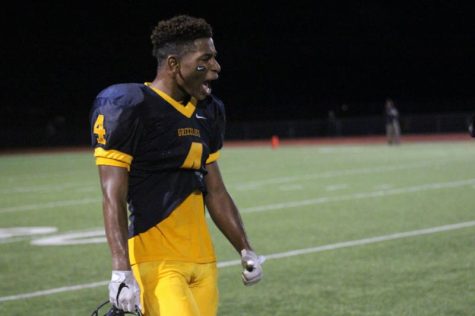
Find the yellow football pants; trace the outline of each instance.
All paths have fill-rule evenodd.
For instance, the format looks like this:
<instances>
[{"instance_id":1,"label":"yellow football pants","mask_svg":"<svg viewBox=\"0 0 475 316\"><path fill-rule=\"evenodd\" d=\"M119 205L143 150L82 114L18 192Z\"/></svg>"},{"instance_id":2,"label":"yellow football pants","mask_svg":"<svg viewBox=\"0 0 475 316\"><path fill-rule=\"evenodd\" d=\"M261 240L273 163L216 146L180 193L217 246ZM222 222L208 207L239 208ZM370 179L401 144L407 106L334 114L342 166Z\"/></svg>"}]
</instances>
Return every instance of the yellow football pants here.
<instances>
[{"instance_id":1,"label":"yellow football pants","mask_svg":"<svg viewBox=\"0 0 475 316\"><path fill-rule=\"evenodd\" d=\"M141 303L144 316L215 316L217 312L218 302L217 275L217 270L216 263L211 263L203 264L184 262L170 261L155 261L137 264L132 267L136 279L139 285L141 292Z\"/></svg>"}]
</instances>

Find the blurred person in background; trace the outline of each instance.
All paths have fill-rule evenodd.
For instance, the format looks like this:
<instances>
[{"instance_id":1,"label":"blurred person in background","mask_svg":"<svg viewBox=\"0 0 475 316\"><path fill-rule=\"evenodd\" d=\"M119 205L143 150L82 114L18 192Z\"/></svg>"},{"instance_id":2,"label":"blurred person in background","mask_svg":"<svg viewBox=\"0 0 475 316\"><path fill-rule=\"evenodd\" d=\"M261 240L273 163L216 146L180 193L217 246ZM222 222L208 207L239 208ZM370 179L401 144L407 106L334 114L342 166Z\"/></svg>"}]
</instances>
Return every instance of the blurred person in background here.
<instances>
[{"instance_id":1,"label":"blurred person in background","mask_svg":"<svg viewBox=\"0 0 475 316\"><path fill-rule=\"evenodd\" d=\"M475 116L474 114L469 122L469 124L468 129L471 136L471 137L475 137Z\"/></svg>"},{"instance_id":2,"label":"blurred person in background","mask_svg":"<svg viewBox=\"0 0 475 316\"><path fill-rule=\"evenodd\" d=\"M400 135L401 133L399 121L399 113L395 105L393 100L388 97L385 101L385 112L386 130L387 140L389 145L396 145L400 143Z\"/></svg>"}]
</instances>

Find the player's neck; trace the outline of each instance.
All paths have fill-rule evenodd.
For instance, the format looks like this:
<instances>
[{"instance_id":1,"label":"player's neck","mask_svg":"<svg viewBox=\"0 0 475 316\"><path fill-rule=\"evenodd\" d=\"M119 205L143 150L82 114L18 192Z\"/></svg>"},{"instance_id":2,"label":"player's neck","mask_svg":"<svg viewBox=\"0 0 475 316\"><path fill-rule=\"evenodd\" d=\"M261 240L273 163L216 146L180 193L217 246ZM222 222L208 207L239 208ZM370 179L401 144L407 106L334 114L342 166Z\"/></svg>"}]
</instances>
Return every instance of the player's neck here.
<instances>
[{"instance_id":1,"label":"player's neck","mask_svg":"<svg viewBox=\"0 0 475 316\"><path fill-rule=\"evenodd\" d=\"M155 78L150 85L151 85L151 87L155 88L165 93L178 102L185 105L189 102L190 98L190 96L179 87L171 82L167 82L167 81L159 78Z\"/></svg>"}]
</instances>

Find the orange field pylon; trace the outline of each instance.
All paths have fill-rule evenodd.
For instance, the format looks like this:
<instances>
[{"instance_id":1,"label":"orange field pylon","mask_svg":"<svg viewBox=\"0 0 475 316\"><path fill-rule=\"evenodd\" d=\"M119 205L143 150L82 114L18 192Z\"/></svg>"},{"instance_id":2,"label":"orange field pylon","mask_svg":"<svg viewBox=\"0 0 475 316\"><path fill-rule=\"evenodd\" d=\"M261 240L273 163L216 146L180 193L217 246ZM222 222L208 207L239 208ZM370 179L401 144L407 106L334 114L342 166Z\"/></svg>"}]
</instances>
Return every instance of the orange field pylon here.
<instances>
[{"instance_id":1,"label":"orange field pylon","mask_svg":"<svg viewBox=\"0 0 475 316\"><path fill-rule=\"evenodd\" d=\"M279 147L280 141L278 136L274 135L273 137L272 135L271 142L272 148L275 149Z\"/></svg>"}]
</instances>

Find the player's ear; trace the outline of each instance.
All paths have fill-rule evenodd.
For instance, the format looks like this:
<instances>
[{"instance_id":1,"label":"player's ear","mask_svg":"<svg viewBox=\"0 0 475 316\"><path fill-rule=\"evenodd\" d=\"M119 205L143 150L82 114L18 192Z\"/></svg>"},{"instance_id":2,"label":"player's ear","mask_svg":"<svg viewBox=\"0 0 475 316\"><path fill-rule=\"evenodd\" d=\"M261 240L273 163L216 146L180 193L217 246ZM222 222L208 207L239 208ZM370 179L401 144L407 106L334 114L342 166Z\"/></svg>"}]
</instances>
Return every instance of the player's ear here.
<instances>
[{"instance_id":1,"label":"player's ear","mask_svg":"<svg viewBox=\"0 0 475 316\"><path fill-rule=\"evenodd\" d=\"M168 55L167 61L168 67L170 71L174 72L178 72L180 65L178 59L177 60L176 56L170 55L169 57Z\"/></svg>"}]
</instances>

